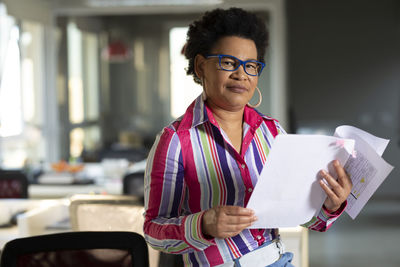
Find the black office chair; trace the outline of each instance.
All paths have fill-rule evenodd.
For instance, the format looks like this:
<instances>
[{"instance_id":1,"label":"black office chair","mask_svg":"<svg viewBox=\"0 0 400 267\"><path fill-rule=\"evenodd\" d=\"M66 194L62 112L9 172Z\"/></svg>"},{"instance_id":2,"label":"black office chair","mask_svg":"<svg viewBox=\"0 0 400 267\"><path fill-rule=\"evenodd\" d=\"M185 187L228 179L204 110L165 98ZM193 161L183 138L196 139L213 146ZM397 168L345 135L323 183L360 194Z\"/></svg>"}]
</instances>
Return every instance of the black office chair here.
<instances>
[{"instance_id":1,"label":"black office chair","mask_svg":"<svg viewBox=\"0 0 400 267\"><path fill-rule=\"evenodd\" d=\"M19 171L14 171L0 170L0 198L28 198L28 180L27 176L23 173Z\"/></svg>"},{"instance_id":2,"label":"black office chair","mask_svg":"<svg viewBox=\"0 0 400 267\"><path fill-rule=\"evenodd\" d=\"M104 267L149 267L147 245L142 235L132 232L65 232L56 234L42 235L15 239L6 243L2 254L0 267L85 267L89 266Z\"/></svg>"}]
</instances>

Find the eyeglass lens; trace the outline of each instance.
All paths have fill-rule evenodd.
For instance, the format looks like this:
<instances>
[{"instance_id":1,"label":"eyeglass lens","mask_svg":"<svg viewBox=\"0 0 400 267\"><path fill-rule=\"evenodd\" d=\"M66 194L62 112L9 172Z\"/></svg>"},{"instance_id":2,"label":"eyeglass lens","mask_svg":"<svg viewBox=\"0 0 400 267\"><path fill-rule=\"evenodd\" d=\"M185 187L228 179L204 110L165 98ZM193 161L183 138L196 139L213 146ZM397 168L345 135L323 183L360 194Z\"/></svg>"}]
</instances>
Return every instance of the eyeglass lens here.
<instances>
[{"instance_id":1,"label":"eyeglass lens","mask_svg":"<svg viewBox=\"0 0 400 267\"><path fill-rule=\"evenodd\" d=\"M232 57L226 56L220 58L220 67L224 70L233 71L237 69L240 66L241 62L237 59ZM250 61L246 61L248 62L244 62L244 66L245 72L249 74L250 75L258 75L258 74L262 68L262 65L258 62Z\"/></svg>"}]
</instances>

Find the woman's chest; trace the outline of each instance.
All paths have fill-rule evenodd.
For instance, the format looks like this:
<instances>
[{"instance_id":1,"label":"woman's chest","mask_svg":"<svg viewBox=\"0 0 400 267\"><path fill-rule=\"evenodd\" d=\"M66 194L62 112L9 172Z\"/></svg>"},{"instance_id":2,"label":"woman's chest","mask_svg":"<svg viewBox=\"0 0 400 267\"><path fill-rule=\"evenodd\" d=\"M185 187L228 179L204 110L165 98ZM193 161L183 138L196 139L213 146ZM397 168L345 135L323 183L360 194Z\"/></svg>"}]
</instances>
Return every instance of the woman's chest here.
<instances>
[{"instance_id":1,"label":"woman's chest","mask_svg":"<svg viewBox=\"0 0 400 267\"><path fill-rule=\"evenodd\" d=\"M266 161L269 150L269 142L261 130L255 131L251 137L246 139L249 143L246 150L241 155L231 146L222 133L205 127L197 129L189 135L191 141L186 143L191 147L182 147L184 157L187 157L184 161L185 179L189 194L194 190L198 191L209 200L210 204L238 204L243 201L243 197L248 189L254 187L257 181L259 175Z\"/></svg>"}]
</instances>

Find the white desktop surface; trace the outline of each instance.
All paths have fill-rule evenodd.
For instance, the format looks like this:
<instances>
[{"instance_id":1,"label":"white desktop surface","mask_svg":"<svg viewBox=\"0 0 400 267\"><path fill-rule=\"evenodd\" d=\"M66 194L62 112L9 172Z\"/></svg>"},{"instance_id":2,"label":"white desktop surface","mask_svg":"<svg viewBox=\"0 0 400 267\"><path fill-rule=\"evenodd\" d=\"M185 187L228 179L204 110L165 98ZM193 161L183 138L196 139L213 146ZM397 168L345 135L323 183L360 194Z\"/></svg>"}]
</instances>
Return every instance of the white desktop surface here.
<instances>
[{"instance_id":1,"label":"white desktop surface","mask_svg":"<svg viewBox=\"0 0 400 267\"><path fill-rule=\"evenodd\" d=\"M68 216L68 211L67 209L69 201L68 199L38 200L36 199L0 199L0 208L1 212L9 217L16 212L21 211L26 211L17 217L17 225L13 225L9 227L0 227L0 251L6 243L11 240L16 238L40 234L46 234L65 231L70 229L47 229L46 226L52 224L64 217ZM42 214L47 217L44 219L41 215Z\"/></svg>"},{"instance_id":2,"label":"white desktop surface","mask_svg":"<svg viewBox=\"0 0 400 267\"><path fill-rule=\"evenodd\" d=\"M75 194L107 194L118 195L122 194L122 181L113 181L111 182L102 183L79 185L69 185L65 184L55 185L31 184L28 187L28 194L30 198L37 199L45 199L62 198L71 196Z\"/></svg>"},{"instance_id":3,"label":"white desktop surface","mask_svg":"<svg viewBox=\"0 0 400 267\"><path fill-rule=\"evenodd\" d=\"M0 250L2 250L2 249L7 242L14 239L19 237L19 231L17 226L11 226L13 227L1 228L0 229Z\"/></svg>"}]
</instances>

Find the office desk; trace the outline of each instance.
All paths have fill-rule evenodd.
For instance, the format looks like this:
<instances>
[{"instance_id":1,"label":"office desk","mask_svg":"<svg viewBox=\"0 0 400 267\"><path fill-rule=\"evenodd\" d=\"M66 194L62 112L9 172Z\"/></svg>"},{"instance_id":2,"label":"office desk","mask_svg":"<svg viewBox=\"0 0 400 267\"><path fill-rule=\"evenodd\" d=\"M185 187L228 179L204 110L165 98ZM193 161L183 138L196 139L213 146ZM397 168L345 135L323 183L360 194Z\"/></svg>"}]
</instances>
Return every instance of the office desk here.
<instances>
[{"instance_id":1,"label":"office desk","mask_svg":"<svg viewBox=\"0 0 400 267\"><path fill-rule=\"evenodd\" d=\"M33 199L0 199L0 210L2 213L4 222L4 214L11 214L17 211L23 210L27 210L26 212L18 216L16 225L10 227L0 228L0 251L7 242L16 238L38 235L73 231L69 222L70 220L69 208L71 203L70 199L64 198L62 199L43 200ZM153 249L149 248L149 255L150 267L158 267L159 252ZM94 198L108 198L113 196L107 196L89 195ZM135 226L141 230L141 226L137 225ZM142 212L137 215L142 217ZM125 231L132 231L131 228ZM141 217L138 221L143 221ZM135 231L140 233L139 229Z\"/></svg>"},{"instance_id":2,"label":"office desk","mask_svg":"<svg viewBox=\"0 0 400 267\"><path fill-rule=\"evenodd\" d=\"M68 209L69 201L68 199L46 200L24 199L0 199L0 209L2 214L1 218L3 224L11 215L21 211L26 211L17 217L17 224L10 227L6 227L0 228L0 251L6 243L11 240L16 238L41 234L47 234L71 230L67 228L61 229L63 228L49 227L53 224L69 216Z\"/></svg>"},{"instance_id":3,"label":"office desk","mask_svg":"<svg viewBox=\"0 0 400 267\"><path fill-rule=\"evenodd\" d=\"M29 185L28 190L29 197L35 199L49 199L62 198L69 197L75 194L105 194L118 195L122 194L122 181L109 181L111 182L93 184L79 185L69 185L65 184L55 185L31 184Z\"/></svg>"},{"instance_id":4,"label":"office desk","mask_svg":"<svg viewBox=\"0 0 400 267\"><path fill-rule=\"evenodd\" d=\"M127 162L122 160L105 160L100 163L85 163L84 168L79 174L84 177L93 180L94 184L30 184L28 187L28 193L30 198L39 199L49 199L70 197L75 194L102 194L121 195L123 191L123 178L126 173L144 172L146 162L145 160L131 164L128 168ZM44 174L48 175L51 171L50 170ZM56 176L54 180L57 180Z\"/></svg>"},{"instance_id":5,"label":"office desk","mask_svg":"<svg viewBox=\"0 0 400 267\"><path fill-rule=\"evenodd\" d=\"M1 228L0 229L0 250L2 250L2 249L7 242L14 239L19 237L19 231L17 226L11 226L13 227Z\"/></svg>"}]
</instances>

